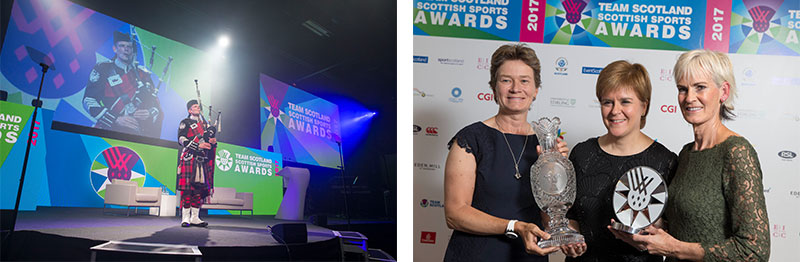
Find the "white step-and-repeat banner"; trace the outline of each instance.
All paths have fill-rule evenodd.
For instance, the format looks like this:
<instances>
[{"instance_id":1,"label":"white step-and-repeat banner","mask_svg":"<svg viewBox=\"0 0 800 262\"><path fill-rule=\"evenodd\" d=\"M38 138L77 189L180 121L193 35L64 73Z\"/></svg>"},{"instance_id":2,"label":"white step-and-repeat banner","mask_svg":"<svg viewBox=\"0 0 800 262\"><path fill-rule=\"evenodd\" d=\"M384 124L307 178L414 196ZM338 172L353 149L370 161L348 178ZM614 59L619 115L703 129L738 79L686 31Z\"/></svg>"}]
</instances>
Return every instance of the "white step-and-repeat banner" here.
<instances>
[{"instance_id":1,"label":"white step-and-repeat banner","mask_svg":"<svg viewBox=\"0 0 800 262\"><path fill-rule=\"evenodd\" d=\"M684 121L677 106L677 92L671 71L678 56L686 50L704 48L730 53L739 90L734 112L738 116L725 124L749 140L757 150L764 175L763 181L770 223L771 245L771 261L790 261L796 258L796 250L800 243L800 161L797 155L800 151L800 45L797 37L800 32L800 1L650 1L644 6L635 1L527 0L484 1L480 0L418 1L414 2L414 202L414 261L441 261L452 231L446 227L444 215L444 168L448 142L458 130L472 123L489 118L498 111L488 84L491 53L502 44L524 42L536 51L541 63L542 86L528 120L556 116L562 119L562 133L570 146L605 133L595 92L595 81L600 70L610 62L622 59L644 65L649 72L653 90L647 125L642 131L677 154L683 145L693 140L691 126ZM561 261L561 256L550 259Z\"/></svg>"}]
</instances>

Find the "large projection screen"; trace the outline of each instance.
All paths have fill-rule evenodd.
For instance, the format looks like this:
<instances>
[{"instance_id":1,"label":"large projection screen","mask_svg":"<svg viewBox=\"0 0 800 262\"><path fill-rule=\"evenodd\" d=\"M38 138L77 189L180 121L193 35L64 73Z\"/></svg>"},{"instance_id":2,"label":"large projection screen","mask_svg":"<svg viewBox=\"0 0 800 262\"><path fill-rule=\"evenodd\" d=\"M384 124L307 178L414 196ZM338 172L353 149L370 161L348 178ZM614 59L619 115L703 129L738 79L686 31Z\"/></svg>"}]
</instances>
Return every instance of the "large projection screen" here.
<instances>
[{"instance_id":1,"label":"large projection screen","mask_svg":"<svg viewBox=\"0 0 800 262\"><path fill-rule=\"evenodd\" d=\"M185 105L188 100L196 98L195 79L199 79L204 105L213 103L209 92L215 69L205 65L213 65L211 55L141 28L67 1L16 0L13 5L7 33L0 56L0 66L2 74L0 89L9 92L8 101L27 105L37 94L42 74L41 69L37 63L37 51L52 61L55 68L45 75L41 96L44 103L42 108L55 110L54 122L65 123L64 130L125 139L130 135L173 141L177 140L177 123L187 115Z\"/></svg>"},{"instance_id":2,"label":"large projection screen","mask_svg":"<svg viewBox=\"0 0 800 262\"><path fill-rule=\"evenodd\" d=\"M260 74L261 140L261 150L268 150L271 145L275 152L283 154L284 160L294 162L333 168L337 168L341 165L339 152L341 140L340 135L340 123L337 105L265 75Z\"/></svg>"}]
</instances>

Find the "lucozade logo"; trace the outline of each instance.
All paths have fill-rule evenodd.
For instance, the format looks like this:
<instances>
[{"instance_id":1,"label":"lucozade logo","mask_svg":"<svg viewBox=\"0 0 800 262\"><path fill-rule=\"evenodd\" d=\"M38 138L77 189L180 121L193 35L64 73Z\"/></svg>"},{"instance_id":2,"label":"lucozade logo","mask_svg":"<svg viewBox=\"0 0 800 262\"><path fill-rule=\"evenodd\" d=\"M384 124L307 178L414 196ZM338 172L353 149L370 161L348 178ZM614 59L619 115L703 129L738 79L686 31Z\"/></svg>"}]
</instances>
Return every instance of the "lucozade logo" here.
<instances>
[{"instance_id":1,"label":"lucozade logo","mask_svg":"<svg viewBox=\"0 0 800 262\"><path fill-rule=\"evenodd\" d=\"M90 174L90 183L97 194L104 199L106 185L109 184L111 179L115 179L135 181L141 186L144 184L146 176L144 163L136 152L126 147L119 146L115 146L106 149L96 156L91 167Z\"/></svg>"}]
</instances>

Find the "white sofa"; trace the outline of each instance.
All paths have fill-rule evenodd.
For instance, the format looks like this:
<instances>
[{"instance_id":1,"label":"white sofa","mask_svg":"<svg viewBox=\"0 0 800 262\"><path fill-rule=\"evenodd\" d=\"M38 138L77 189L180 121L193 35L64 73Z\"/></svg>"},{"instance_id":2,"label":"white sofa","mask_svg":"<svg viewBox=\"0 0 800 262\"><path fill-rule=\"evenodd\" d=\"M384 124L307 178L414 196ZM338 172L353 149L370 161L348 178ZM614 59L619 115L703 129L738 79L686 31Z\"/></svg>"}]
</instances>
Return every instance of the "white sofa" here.
<instances>
[{"instance_id":1,"label":"white sofa","mask_svg":"<svg viewBox=\"0 0 800 262\"><path fill-rule=\"evenodd\" d=\"M118 205L127 207L126 215L129 215L129 211L130 207L135 207L135 211L138 211L138 207L160 207L161 201L161 193L160 188L150 187L139 187L137 182L133 181L114 179L110 184L106 185L103 212L105 214L105 209L107 205Z\"/></svg>"}]
</instances>

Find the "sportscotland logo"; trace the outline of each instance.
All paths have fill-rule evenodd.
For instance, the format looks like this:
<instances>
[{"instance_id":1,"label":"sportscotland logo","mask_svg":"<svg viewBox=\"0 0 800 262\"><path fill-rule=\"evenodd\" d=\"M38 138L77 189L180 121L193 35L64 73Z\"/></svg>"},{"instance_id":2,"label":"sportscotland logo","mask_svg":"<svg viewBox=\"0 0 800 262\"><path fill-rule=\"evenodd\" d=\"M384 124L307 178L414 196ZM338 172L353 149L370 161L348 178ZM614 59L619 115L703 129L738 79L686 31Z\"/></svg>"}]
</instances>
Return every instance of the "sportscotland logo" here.
<instances>
[{"instance_id":1,"label":"sportscotland logo","mask_svg":"<svg viewBox=\"0 0 800 262\"><path fill-rule=\"evenodd\" d=\"M217 168L218 168L222 171L227 171L231 169L233 162L233 160L230 152L224 149L221 149L216 155L215 161L216 163Z\"/></svg>"},{"instance_id":2,"label":"sportscotland logo","mask_svg":"<svg viewBox=\"0 0 800 262\"><path fill-rule=\"evenodd\" d=\"M107 148L96 156L90 169L90 183L97 194L104 199L106 185L111 183L111 179L115 179L128 180L137 182L139 186L143 186L146 178L145 167L143 162L136 152L128 148L119 146Z\"/></svg>"}]
</instances>

